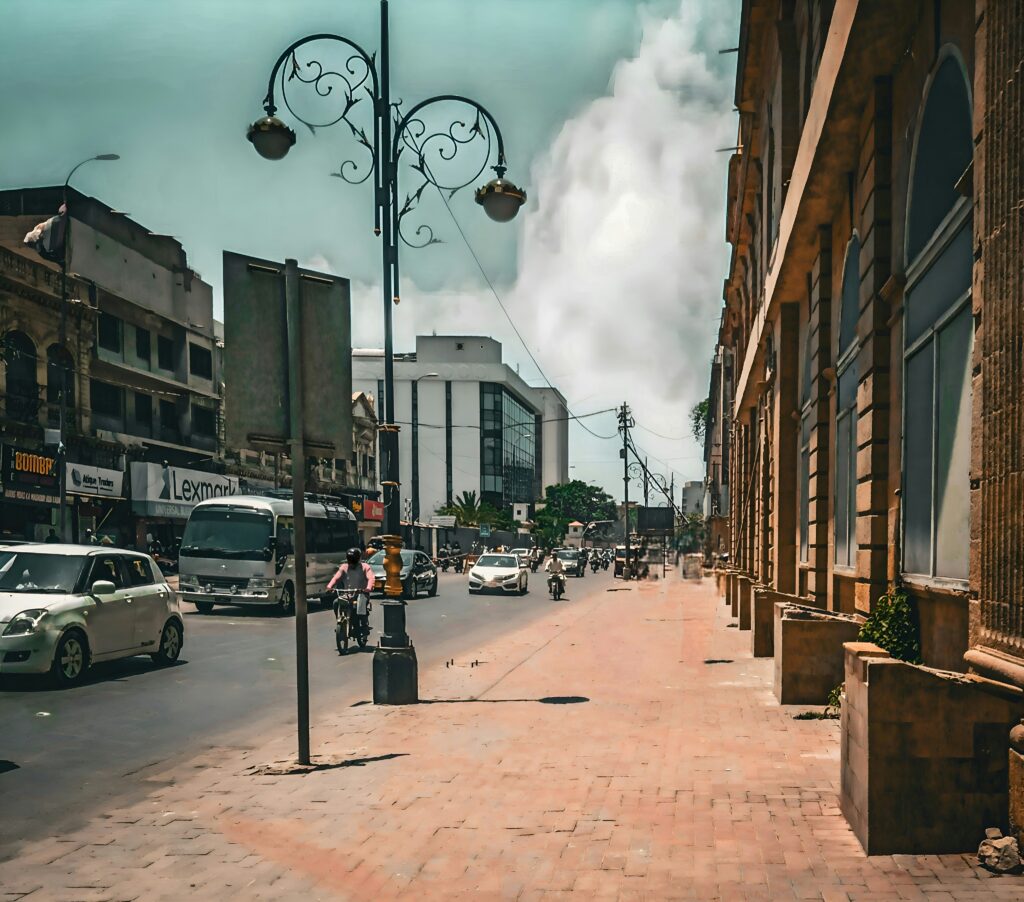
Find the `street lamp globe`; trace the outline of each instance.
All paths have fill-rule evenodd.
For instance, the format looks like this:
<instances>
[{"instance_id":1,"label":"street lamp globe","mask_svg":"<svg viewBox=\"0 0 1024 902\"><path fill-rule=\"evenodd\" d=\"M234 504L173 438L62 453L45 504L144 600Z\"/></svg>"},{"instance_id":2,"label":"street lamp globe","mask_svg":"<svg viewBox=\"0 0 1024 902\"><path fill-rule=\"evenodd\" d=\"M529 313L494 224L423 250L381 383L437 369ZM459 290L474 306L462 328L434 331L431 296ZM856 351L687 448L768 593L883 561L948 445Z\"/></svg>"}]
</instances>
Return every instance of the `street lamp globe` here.
<instances>
[{"instance_id":1,"label":"street lamp globe","mask_svg":"<svg viewBox=\"0 0 1024 902\"><path fill-rule=\"evenodd\" d=\"M526 201L527 197L526 192L504 178L499 176L477 190L475 195L477 203L483 207L486 214L494 221L503 223L508 222L515 218L520 208Z\"/></svg>"},{"instance_id":2,"label":"street lamp globe","mask_svg":"<svg viewBox=\"0 0 1024 902\"><path fill-rule=\"evenodd\" d=\"M250 126L247 132L247 138L262 157L271 160L278 160L283 158L294 144L296 140L296 133L275 116L266 116L259 119Z\"/></svg>"}]
</instances>

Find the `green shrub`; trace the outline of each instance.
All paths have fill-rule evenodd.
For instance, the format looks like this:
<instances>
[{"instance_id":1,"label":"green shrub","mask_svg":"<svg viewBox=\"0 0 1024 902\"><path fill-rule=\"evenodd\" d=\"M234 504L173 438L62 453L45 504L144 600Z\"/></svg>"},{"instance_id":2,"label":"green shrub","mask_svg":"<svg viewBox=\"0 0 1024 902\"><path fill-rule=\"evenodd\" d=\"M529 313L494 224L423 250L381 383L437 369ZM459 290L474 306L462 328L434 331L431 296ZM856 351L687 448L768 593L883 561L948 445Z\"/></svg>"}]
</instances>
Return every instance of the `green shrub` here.
<instances>
[{"instance_id":1,"label":"green shrub","mask_svg":"<svg viewBox=\"0 0 1024 902\"><path fill-rule=\"evenodd\" d=\"M895 658L910 663L921 663L919 626L916 609L912 601L906 593L897 588L879 598L875 608L861 627L858 638L862 641L874 643L885 650Z\"/></svg>"}]
</instances>

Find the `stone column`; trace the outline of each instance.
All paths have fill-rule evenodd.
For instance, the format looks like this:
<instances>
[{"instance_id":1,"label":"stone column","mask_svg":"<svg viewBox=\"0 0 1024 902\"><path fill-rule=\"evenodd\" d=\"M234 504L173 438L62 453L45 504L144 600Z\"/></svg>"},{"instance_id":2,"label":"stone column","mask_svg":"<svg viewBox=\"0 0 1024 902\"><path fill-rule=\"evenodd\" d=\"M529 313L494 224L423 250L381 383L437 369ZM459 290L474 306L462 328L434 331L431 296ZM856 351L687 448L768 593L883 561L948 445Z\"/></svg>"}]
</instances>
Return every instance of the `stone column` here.
<instances>
[{"instance_id":1,"label":"stone column","mask_svg":"<svg viewBox=\"0 0 1024 902\"><path fill-rule=\"evenodd\" d=\"M829 469L831 416L829 391L830 385L824 371L832 367L832 320L831 309L832 287L832 243L831 224L818 228L818 253L811 271L810 310L811 396L812 404L809 452L809 490L808 595L815 605L824 608L828 606L829 586L829 537L831 526L831 489Z\"/></svg>"},{"instance_id":2,"label":"stone column","mask_svg":"<svg viewBox=\"0 0 1024 902\"><path fill-rule=\"evenodd\" d=\"M888 78L877 78L874 83L873 102L867 122L867 134L862 137L863 158L858 196L862 219L860 314L858 324L859 350L858 354L856 538L857 546L855 601L857 610L868 614L875 600L886 592L889 548L887 538L889 495L890 413L890 306L884 289L890 277L892 236L891 185L892 126L891 85Z\"/></svg>"},{"instance_id":3,"label":"stone column","mask_svg":"<svg viewBox=\"0 0 1024 902\"><path fill-rule=\"evenodd\" d=\"M796 572L799 549L797 530L799 493L797 483L799 469L799 304L790 303L781 305L776 338L777 356L773 407L775 452L773 456L773 543L772 547L773 573L772 587L779 592L794 594L796 590Z\"/></svg>"}]
</instances>

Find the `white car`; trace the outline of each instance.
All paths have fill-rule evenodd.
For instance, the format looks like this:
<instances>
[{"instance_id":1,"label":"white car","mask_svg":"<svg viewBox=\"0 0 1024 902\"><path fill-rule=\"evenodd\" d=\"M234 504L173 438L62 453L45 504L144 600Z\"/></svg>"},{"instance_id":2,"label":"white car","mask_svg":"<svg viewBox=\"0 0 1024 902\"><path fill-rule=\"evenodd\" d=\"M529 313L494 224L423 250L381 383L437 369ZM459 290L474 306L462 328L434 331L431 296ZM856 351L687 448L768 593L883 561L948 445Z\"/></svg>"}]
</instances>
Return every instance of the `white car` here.
<instances>
[{"instance_id":1,"label":"white car","mask_svg":"<svg viewBox=\"0 0 1024 902\"><path fill-rule=\"evenodd\" d=\"M513 553L488 553L480 556L469 572L468 579L468 589L471 594L476 594L486 590L499 590L505 593L527 594L528 588L528 572L521 559Z\"/></svg>"},{"instance_id":2,"label":"white car","mask_svg":"<svg viewBox=\"0 0 1024 902\"><path fill-rule=\"evenodd\" d=\"M71 686L81 681L92 663L149 653L156 664L170 665L179 658L185 632L178 599L150 555L105 547L53 544L0 546L0 674L50 674L59 686Z\"/></svg>"},{"instance_id":3,"label":"white car","mask_svg":"<svg viewBox=\"0 0 1024 902\"><path fill-rule=\"evenodd\" d=\"M526 548L513 548L509 553L517 556L522 563L524 567L528 567L531 553L530 549Z\"/></svg>"}]
</instances>

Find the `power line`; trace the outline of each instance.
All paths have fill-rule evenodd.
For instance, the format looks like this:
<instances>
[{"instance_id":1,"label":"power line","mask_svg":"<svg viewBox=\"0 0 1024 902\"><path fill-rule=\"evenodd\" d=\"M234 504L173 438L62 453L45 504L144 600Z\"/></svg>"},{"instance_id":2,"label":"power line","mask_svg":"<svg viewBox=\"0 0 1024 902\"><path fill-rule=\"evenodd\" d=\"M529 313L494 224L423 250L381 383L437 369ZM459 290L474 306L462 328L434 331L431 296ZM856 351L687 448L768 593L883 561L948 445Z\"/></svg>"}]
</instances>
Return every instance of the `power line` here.
<instances>
[{"instance_id":1,"label":"power line","mask_svg":"<svg viewBox=\"0 0 1024 902\"><path fill-rule=\"evenodd\" d=\"M636 422L635 426L640 429L653 435L660 438L671 441L684 441L691 436L667 436L655 431Z\"/></svg>"},{"instance_id":2,"label":"power line","mask_svg":"<svg viewBox=\"0 0 1024 902\"><path fill-rule=\"evenodd\" d=\"M552 384L526 342L502 301L457 218L454 213L444 192L435 184L431 173L431 179L450 216L486 283L517 337L544 381L548 386ZM608 436L598 434L579 420L566 405L566 409L570 415L570 419L574 420L586 431L595 437L604 440L609 440L617 438L615 434ZM421 154L421 160L429 175L430 170ZM418 145L415 150L420 151Z\"/></svg>"}]
</instances>

